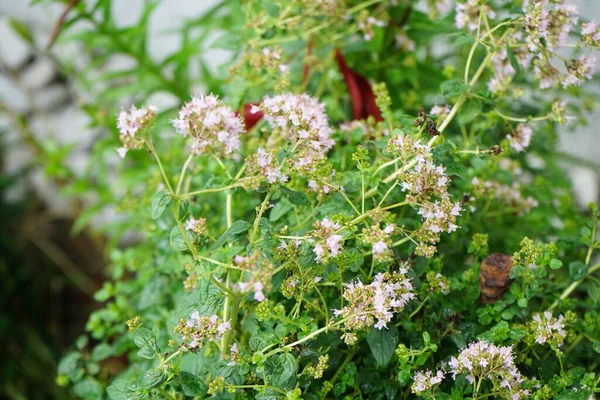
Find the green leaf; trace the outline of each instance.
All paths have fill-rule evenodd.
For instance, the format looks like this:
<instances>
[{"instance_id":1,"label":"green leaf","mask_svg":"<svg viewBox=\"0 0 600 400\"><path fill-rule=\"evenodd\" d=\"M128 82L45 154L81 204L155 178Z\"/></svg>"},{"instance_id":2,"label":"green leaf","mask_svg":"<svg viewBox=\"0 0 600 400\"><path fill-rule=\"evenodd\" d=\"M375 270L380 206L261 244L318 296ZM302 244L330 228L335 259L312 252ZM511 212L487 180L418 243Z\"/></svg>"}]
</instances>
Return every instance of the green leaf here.
<instances>
[{"instance_id":1,"label":"green leaf","mask_svg":"<svg viewBox=\"0 0 600 400\"><path fill-rule=\"evenodd\" d=\"M282 186L281 189L282 193L287 197L289 201L293 204L304 206L310 206L311 204L310 200L308 198L304 193L291 190L286 187Z\"/></svg>"},{"instance_id":2,"label":"green leaf","mask_svg":"<svg viewBox=\"0 0 600 400\"><path fill-rule=\"evenodd\" d=\"M156 193L152 196L151 203L151 213L153 219L158 219L162 214L168 205L171 201L172 197L169 191L165 189Z\"/></svg>"},{"instance_id":3,"label":"green leaf","mask_svg":"<svg viewBox=\"0 0 600 400\"><path fill-rule=\"evenodd\" d=\"M164 371L160 370L156 371L149 371L145 373L138 379L138 383L140 387L147 390L155 387L159 386L167 380L168 376Z\"/></svg>"},{"instance_id":4,"label":"green leaf","mask_svg":"<svg viewBox=\"0 0 600 400\"><path fill-rule=\"evenodd\" d=\"M458 46L469 43L469 44L474 42L475 40L476 39L472 36L463 33L459 35L458 35L454 42L453 41L453 46Z\"/></svg>"},{"instance_id":5,"label":"green leaf","mask_svg":"<svg viewBox=\"0 0 600 400\"><path fill-rule=\"evenodd\" d=\"M144 286L139 298L138 305L138 310L145 310L151 307L161 304L164 300L169 284L169 280L166 276L159 274L155 274Z\"/></svg>"},{"instance_id":6,"label":"green leaf","mask_svg":"<svg viewBox=\"0 0 600 400\"><path fill-rule=\"evenodd\" d=\"M226 242L232 243L238 240L249 230L252 225L248 222L243 220L238 220L231 225L217 240L210 250L214 250L219 248Z\"/></svg>"},{"instance_id":7,"label":"green leaf","mask_svg":"<svg viewBox=\"0 0 600 400\"><path fill-rule=\"evenodd\" d=\"M526 308L528 306L528 302L527 298L520 298L517 303L519 307L524 308Z\"/></svg>"},{"instance_id":8,"label":"green leaf","mask_svg":"<svg viewBox=\"0 0 600 400\"><path fill-rule=\"evenodd\" d=\"M73 386L73 390L77 396L83 399L88 400L94 400L99 398L102 396L103 388L101 384L97 380L93 378L86 378Z\"/></svg>"},{"instance_id":9,"label":"green leaf","mask_svg":"<svg viewBox=\"0 0 600 400\"><path fill-rule=\"evenodd\" d=\"M595 352L600 353L600 342L596 341L594 342L593 342L592 346Z\"/></svg>"},{"instance_id":10,"label":"green leaf","mask_svg":"<svg viewBox=\"0 0 600 400\"><path fill-rule=\"evenodd\" d=\"M207 387L202 380L198 377L188 372L182 371L173 379L172 383L178 392L182 393L186 396L192 397L195 396L204 396L207 391Z\"/></svg>"},{"instance_id":11,"label":"green leaf","mask_svg":"<svg viewBox=\"0 0 600 400\"><path fill-rule=\"evenodd\" d=\"M446 97L451 97L459 95L463 93L468 90L470 86L462 80L458 79L453 79L455 80L451 80L443 82L441 86L442 95Z\"/></svg>"},{"instance_id":12,"label":"green leaf","mask_svg":"<svg viewBox=\"0 0 600 400\"><path fill-rule=\"evenodd\" d=\"M32 32L29 26L18 20L11 18L10 17L9 22L11 27L15 32L19 36L25 41L29 44L34 44L34 37Z\"/></svg>"},{"instance_id":13,"label":"green leaf","mask_svg":"<svg viewBox=\"0 0 600 400\"><path fill-rule=\"evenodd\" d=\"M136 383L131 383L124 380L120 380L112 383L107 389L108 394L110 399L115 400L139 400L144 398L145 396L144 392L138 387Z\"/></svg>"},{"instance_id":14,"label":"green leaf","mask_svg":"<svg viewBox=\"0 0 600 400\"><path fill-rule=\"evenodd\" d=\"M508 57L511 64L515 72L515 79L516 79L520 76L521 72L520 64L514 54L514 53L509 45L507 45L506 48Z\"/></svg>"},{"instance_id":15,"label":"green leaf","mask_svg":"<svg viewBox=\"0 0 600 400\"><path fill-rule=\"evenodd\" d=\"M219 289L207 279L203 279L199 281L197 289L189 293L185 293L179 302L179 306L176 311L177 317L187 319L192 312L197 311L202 316L210 316L215 314L222 306L223 300L223 295Z\"/></svg>"},{"instance_id":16,"label":"green leaf","mask_svg":"<svg viewBox=\"0 0 600 400\"><path fill-rule=\"evenodd\" d=\"M262 9L266 12L268 16L273 17L277 17L280 13L280 5L276 3L272 0L261 0L261 5Z\"/></svg>"},{"instance_id":17,"label":"green leaf","mask_svg":"<svg viewBox=\"0 0 600 400\"><path fill-rule=\"evenodd\" d=\"M188 250L187 244L178 226L174 226L169 235L169 242L173 249L180 252ZM186 234L190 240L192 239L191 234L186 231Z\"/></svg>"},{"instance_id":18,"label":"green leaf","mask_svg":"<svg viewBox=\"0 0 600 400\"><path fill-rule=\"evenodd\" d=\"M462 124L466 124L470 122L474 119L481 114L482 108L482 102L478 99L469 98L465 103L460 109L459 115L459 119Z\"/></svg>"},{"instance_id":19,"label":"green leaf","mask_svg":"<svg viewBox=\"0 0 600 400\"><path fill-rule=\"evenodd\" d=\"M398 331L394 324L388 324L390 329L378 329L373 327L367 336L367 341L378 366L381 367L386 367L392 359L396 347L398 343Z\"/></svg>"},{"instance_id":20,"label":"green leaf","mask_svg":"<svg viewBox=\"0 0 600 400\"><path fill-rule=\"evenodd\" d=\"M587 265L580 261L574 261L576 262L571 262L569 265L569 273L571 278L576 281L581 280L587 275Z\"/></svg>"},{"instance_id":21,"label":"green leaf","mask_svg":"<svg viewBox=\"0 0 600 400\"><path fill-rule=\"evenodd\" d=\"M291 210L293 209L293 207L289 202L281 200L271 209L269 216L269 218L271 222L275 222L277 221Z\"/></svg>"},{"instance_id":22,"label":"green leaf","mask_svg":"<svg viewBox=\"0 0 600 400\"><path fill-rule=\"evenodd\" d=\"M296 382L296 375L298 368L296 359L291 353L286 353L280 355L277 359L277 361L274 367L270 372L271 376L271 383L273 386L287 389L293 388Z\"/></svg>"},{"instance_id":23,"label":"green leaf","mask_svg":"<svg viewBox=\"0 0 600 400\"><path fill-rule=\"evenodd\" d=\"M148 359L152 359L158 354L160 354L160 348L158 347L157 340L155 333L148 328L140 327L135 331L134 336L134 344L140 349L138 352L138 356Z\"/></svg>"},{"instance_id":24,"label":"green leaf","mask_svg":"<svg viewBox=\"0 0 600 400\"><path fill-rule=\"evenodd\" d=\"M215 49L221 49L225 50L236 51L243 47L242 44L242 33L235 31L230 31L220 37L210 44L210 48Z\"/></svg>"},{"instance_id":25,"label":"green leaf","mask_svg":"<svg viewBox=\"0 0 600 400\"><path fill-rule=\"evenodd\" d=\"M563 264L562 261L554 258L552 259L551 259L549 264L550 268L555 270L561 268Z\"/></svg>"},{"instance_id":26,"label":"green leaf","mask_svg":"<svg viewBox=\"0 0 600 400\"><path fill-rule=\"evenodd\" d=\"M77 382L82 379L85 371L84 371L81 360L81 354L77 352L70 352L62 358L59 363L57 367L57 373L60 375L64 375L68 377L71 382Z\"/></svg>"},{"instance_id":27,"label":"green leaf","mask_svg":"<svg viewBox=\"0 0 600 400\"><path fill-rule=\"evenodd\" d=\"M91 354L91 360L95 362L98 362L103 360L113 355L114 354L114 350L112 346L106 343L101 343L94 347L94 348Z\"/></svg>"},{"instance_id":28,"label":"green leaf","mask_svg":"<svg viewBox=\"0 0 600 400\"><path fill-rule=\"evenodd\" d=\"M556 398L556 400L585 400L589 399L590 394L589 391L585 390L573 391L574 390L569 390L559 394Z\"/></svg>"}]
</instances>

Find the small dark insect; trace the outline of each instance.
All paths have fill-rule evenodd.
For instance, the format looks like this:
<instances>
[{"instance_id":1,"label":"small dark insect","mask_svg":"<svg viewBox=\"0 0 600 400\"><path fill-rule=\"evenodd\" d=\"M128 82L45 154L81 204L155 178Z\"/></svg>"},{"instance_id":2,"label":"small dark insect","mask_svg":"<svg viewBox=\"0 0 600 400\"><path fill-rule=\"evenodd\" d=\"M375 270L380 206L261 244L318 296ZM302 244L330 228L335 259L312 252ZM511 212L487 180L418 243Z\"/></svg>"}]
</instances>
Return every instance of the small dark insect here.
<instances>
[{"instance_id":1,"label":"small dark insect","mask_svg":"<svg viewBox=\"0 0 600 400\"><path fill-rule=\"evenodd\" d=\"M422 126L425 123L427 119L427 115L424 110L425 109L420 109L418 113L418 116L415 122L415 126L420 127L418 126Z\"/></svg>"},{"instance_id":2,"label":"small dark insect","mask_svg":"<svg viewBox=\"0 0 600 400\"><path fill-rule=\"evenodd\" d=\"M425 113L424 109L420 109L416 120L414 126L418 127L426 125L425 131L428 135L432 136L436 136L440 134L438 130L434 121Z\"/></svg>"},{"instance_id":3,"label":"small dark insect","mask_svg":"<svg viewBox=\"0 0 600 400\"><path fill-rule=\"evenodd\" d=\"M502 154L503 150L502 149L499 145L495 145L491 147L489 151L494 155L498 155Z\"/></svg>"},{"instance_id":4,"label":"small dark insect","mask_svg":"<svg viewBox=\"0 0 600 400\"><path fill-rule=\"evenodd\" d=\"M462 201L463 205L469 202L471 198L471 194L467 193L466 192L463 196L463 197Z\"/></svg>"},{"instance_id":5,"label":"small dark insect","mask_svg":"<svg viewBox=\"0 0 600 400\"><path fill-rule=\"evenodd\" d=\"M435 122L433 120L429 119L427 121L427 126L426 133L431 136L436 136L440 135L440 133L436 126Z\"/></svg>"},{"instance_id":6,"label":"small dark insect","mask_svg":"<svg viewBox=\"0 0 600 400\"><path fill-rule=\"evenodd\" d=\"M510 286L510 278L509 273L513 266L513 258L505 254L498 253L488 256L482 263L480 273L480 288L482 301L487 304L496 302L501 299Z\"/></svg>"}]
</instances>

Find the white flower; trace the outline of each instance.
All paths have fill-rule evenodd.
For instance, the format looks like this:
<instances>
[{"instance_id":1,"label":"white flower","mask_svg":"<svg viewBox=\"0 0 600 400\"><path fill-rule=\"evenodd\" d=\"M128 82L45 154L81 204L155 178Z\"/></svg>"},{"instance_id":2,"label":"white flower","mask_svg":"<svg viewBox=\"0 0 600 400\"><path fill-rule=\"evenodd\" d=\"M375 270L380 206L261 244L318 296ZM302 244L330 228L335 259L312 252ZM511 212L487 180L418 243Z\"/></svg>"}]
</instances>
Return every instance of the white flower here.
<instances>
[{"instance_id":1,"label":"white flower","mask_svg":"<svg viewBox=\"0 0 600 400\"><path fill-rule=\"evenodd\" d=\"M173 125L178 133L184 137L192 136L192 149L194 153L198 155L213 150L222 150L225 154L230 154L240 149L240 135L244 130L243 122L240 117L235 114L231 108L223 104L215 95L204 95L194 96L191 101L185 103L179 112L178 118L172 121Z\"/></svg>"},{"instance_id":2,"label":"white flower","mask_svg":"<svg viewBox=\"0 0 600 400\"><path fill-rule=\"evenodd\" d=\"M386 243L381 241L379 241L375 243L374 242L372 251L376 254L380 254L384 252L388 249L388 247Z\"/></svg>"},{"instance_id":3,"label":"white flower","mask_svg":"<svg viewBox=\"0 0 600 400\"><path fill-rule=\"evenodd\" d=\"M128 149L124 147L119 147L121 148L117 148L116 150L118 154L123 159L128 151Z\"/></svg>"},{"instance_id":4,"label":"white flower","mask_svg":"<svg viewBox=\"0 0 600 400\"><path fill-rule=\"evenodd\" d=\"M444 372L440 370L437 370L435 375L429 370L416 372L413 378L414 382L411 389L414 394L420 395L425 392L431 389L435 386L440 384L445 376Z\"/></svg>"},{"instance_id":5,"label":"white flower","mask_svg":"<svg viewBox=\"0 0 600 400\"><path fill-rule=\"evenodd\" d=\"M340 250L342 246L341 243L343 239L341 235L339 235L335 234L326 239L326 243L329 248L331 255L335 257L336 256L338 255Z\"/></svg>"},{"instance_id":6,"label":"white flower","mask_svg":"<svg viewBox=\"0 0 600 400\"><path fill-rule=\"evenodd\" d=\"M523 152L530 144L532 138L533 132L531 128L527 126L520 122L513 133L506 136L510 143L513 149L518 152Z\"/></svg>"}]
</instances>

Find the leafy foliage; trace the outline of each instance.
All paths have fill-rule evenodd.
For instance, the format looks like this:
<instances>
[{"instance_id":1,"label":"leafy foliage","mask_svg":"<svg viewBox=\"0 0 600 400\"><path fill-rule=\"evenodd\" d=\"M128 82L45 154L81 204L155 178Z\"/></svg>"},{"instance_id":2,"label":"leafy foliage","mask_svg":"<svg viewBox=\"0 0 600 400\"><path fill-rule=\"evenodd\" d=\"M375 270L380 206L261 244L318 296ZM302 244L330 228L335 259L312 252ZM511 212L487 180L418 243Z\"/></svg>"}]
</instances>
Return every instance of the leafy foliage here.
<instances>
[{"instance_id":1,"label":"leafy foliage","mask_svg":"<svg viewBox=\"0 0 600 400\"><path fill-rule=\"evenodd\" d=\"M574 206L569 179L561 172L556 130L567 114L575 116L571 124L583 123L583 111L594 99L586 86L568 86L573 79L586 80L585 61L575 57L566 67L568 76L552 76L552 96L540 90L542 61L553 56L552 35L539 43L524 43L536 34L528 14L502 1L461 2L455 10L441 11L432 0L428 12L410 2L364 1L334 2L224 1L199 18L190 18L179 31L181 47L160 61L148 56L146 28L159 2L148 1L137 24L118 28L110 0L100 0L75 6L62 27L61 40L81 40L93 60L84 72L66 62L64 67L81 73L78 84L91 94L83 107L95 125L107 133L95 146L88 171L65 191L71 195L96 194L90 213L116 206L123 219L102 227L110 237L111 278L95 297L107 305L91 314L86 329L92 341L67 354L58 368L58 383L71 385L80 398L177 398L183 396L272 399L363 398L405 398L413 394L431 398L533 397L539 399L588 397L599 390L594 368L597 362L600 289L595 279L598 211L593 204L584 216ZM500 372L478 375L461 372L481 341L504 355L508 347L519 374L508 388L496 379ZM488 305L480 299L480 264L493 253L511 254L514 261L502 292ZM179 114L171 107L155 113L144 103L158 93L169 92L177 106L189 100L188 89L199 83L220 98L201 96L184 105ZM137 66L94 78L86 74L116 54L128 55ZM233 51L232 59L214 75L201 49L208 46ZM130 152L110 174L106 162L120 145ZM114 121L119 104L139 103L145 117L126 110ZM202 112L218 105L222 118L211 124ZM247 131L238 138L226 130L243 120ZM446 372L457 376L440 379L431 372L449 362ZM135 231L136 244L123 248L117 243ZM110 361L121 357L128 362L124 369L111 370ZM207 134L216 123L226 127L212 136ZM458 29L452 22L477 15ZM568 106L553 98L570 95Z\"/></svg>"}]
</instances>

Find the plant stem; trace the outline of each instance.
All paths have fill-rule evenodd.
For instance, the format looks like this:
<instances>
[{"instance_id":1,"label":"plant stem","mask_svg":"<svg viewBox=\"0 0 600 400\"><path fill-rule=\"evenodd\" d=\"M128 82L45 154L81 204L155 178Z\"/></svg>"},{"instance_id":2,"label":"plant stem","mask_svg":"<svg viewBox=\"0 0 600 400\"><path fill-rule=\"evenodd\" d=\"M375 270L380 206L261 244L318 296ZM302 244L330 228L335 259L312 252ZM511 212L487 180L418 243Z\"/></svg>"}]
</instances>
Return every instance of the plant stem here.
<instances>
[{"instance_id":1,"label":"plant stem","mask_svg":"<svg viewBox=\"0 0 600 400\"><path fill-rule=\"evenodd\" d=\"M176 190L175 195L178 196L180 192L183 181L188 167L194 155L193 151L188 157L184 164L183 168L182 168L178 184Z\"/></svg>"},{"instance_id":2,"label":"plant stem","mask_svg":"<svg viewBox=\"0 0 600 400\"><path fill-rule=\"evenodd\" d=\"M157 162L160 171L164 181L168 188L168 189L173 197L175 197L175 193L173 190L168 178L166 174L159 156L152 142L150 142L149 144L148 142L149 151L153 156Z\"/></svg>"},{"instance_id":3,"label":"plant stem","mask_svg":"<svg viewBox=\"0 0 600 400\"><path fill-rule=\"evenodd\" d=\"M231 227L232 223L232 195L230 192L226 197L226 218L227 228ZM229 342L231 337L231 329L223 335L221 343L221 355L223 359L227 350L229 346ZM223 321L227 322L228 318L227 320L231 299L228 295L225 299L223 306ZM229 290L231 286L231 270L227 269L226 274L226 278L225 287ZM237 315L237 311L234 306L234 310L232 310L231 319L233 320ZM231 325L232 329L235 329L235 321ZM239 301L235 303L239 305Z\"/></svg>"},{"instance_id":4,"label":"plant stem","mask_svg":"<svg viewBox=\"0 0 600 400\"><path fill-rule=\"evenodd\" d=\"M227 385L227 388L236 389L246 389L244 388L253 389L267 389L272 390L287 396L286 392L278 388L268 385Z\"/></svg>"},{"instance_id":5,"label":"plant stem","mask_svg":"<svg viewBox=\"0 0 600 400\"><path fill-rule=\"evenodd\" d=\"M551 311L558 306L559 302L569 297L572 293L585 279L587 277L600 268L600 263L599 263L589 268L588 272L584 278L580 280L573 282L570 286L565 289L561 295L546 311Z\"/></svg>"},{"instance_id":6,"label":"plant stem","mask_svg":"<svg viewBox=\"0 0 600 400\"><path fill-rule=\"evenodd\" d=\"M428 300L429 300L430 296L429 294L414 311L409 315L409 319L410 319L416 315L423 307Z\"/></svg>"},{"instance_id":7,"label":"plant stem","mask_svg":"<svg viewBox=\"0 0 600 400\"><path fill-rule=\"evenodd\" d=\"M308 335L294 342L278 348L273 350L265 355L266 358L270 356L278 353L286 349L289 349L294 347L309 340L318 335L334 327L342 324L350 318L346 318L341 320L334 323L328 325L315 331Z\"/></svg>"},{"instance_id":8,"label":"plant stem","mask_svg":"<svg viewBox=\"0 0 600 400\"><path fill-rule=\"evenodd\" d=\"M217 188L210 188L196 191L183 194L178 197L183 198L184 198L207 193L214 193L227 190L232 189L236 187L235 184L233 184L228 186Z\"/></svg>"},{"instance_id":9,"label":"plant stem","mask_svg":"<svg viewBox=\"0 0 600 400\"><path fill-rule=\"evenodd\" d=\"M256 216L253 226L252 237L252 241L255 238L257 233L258 233L258 229L260 225L260 220L266 209L272 193L270 191L266 194L265 198L261 204L259 211Z\"/></svg>"},{"instance_id":10,"label":"plant stem","mask_svg":"<svg viewBox=\"0 0 600 400\"><path fill-rule=\"evenodd\" d=\"M511 117L506 115L502 113L498 110L494 108L494 112L504 119L509 121L520 122L534 122L543 121L549 119L549 115L538 117L530 117L526 118L516 117Z\"/></svg>"}]
</instances>

